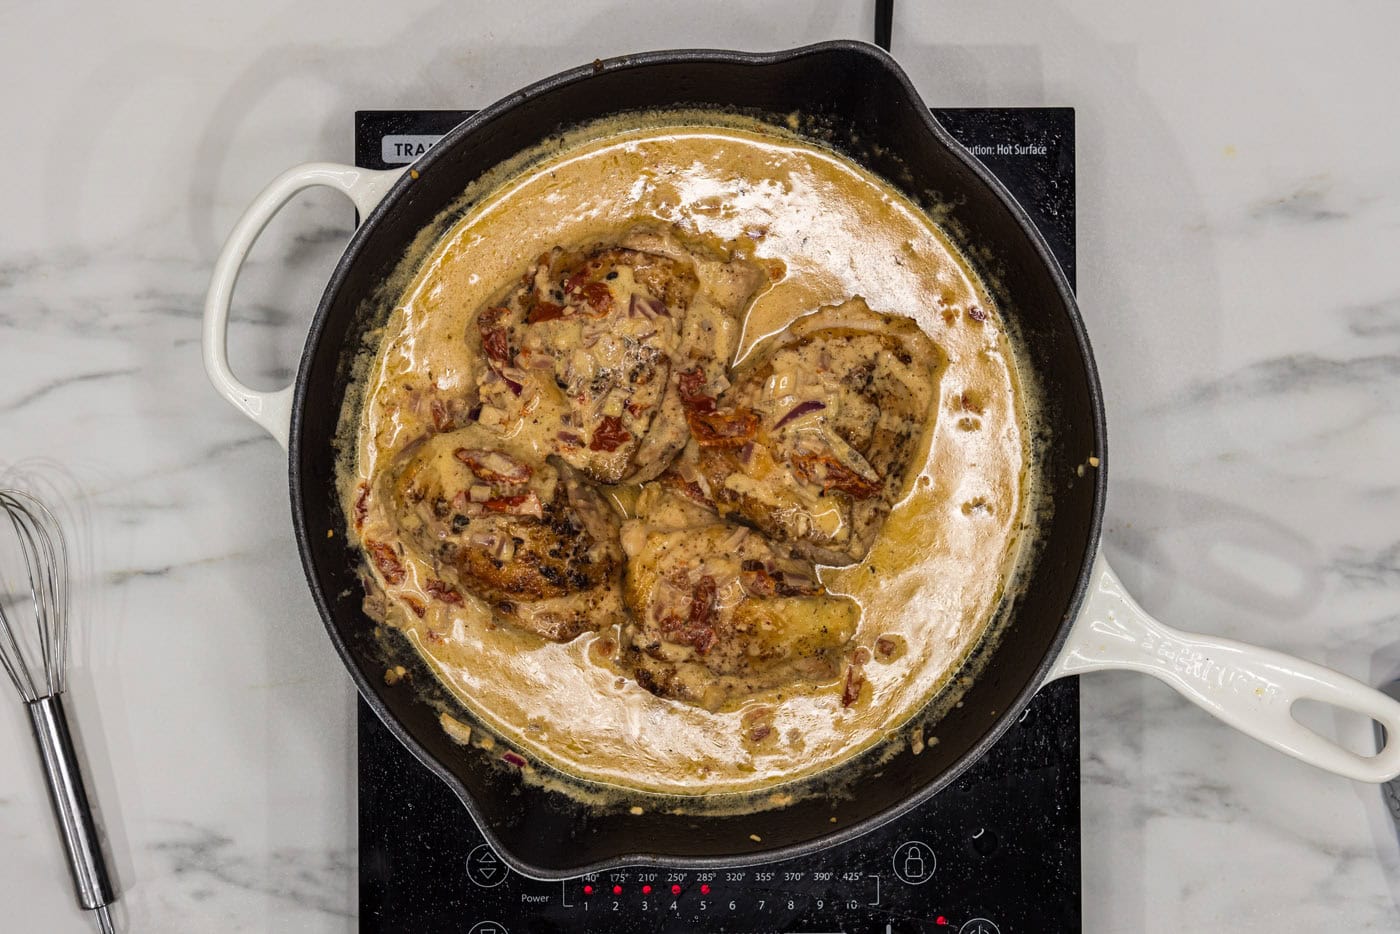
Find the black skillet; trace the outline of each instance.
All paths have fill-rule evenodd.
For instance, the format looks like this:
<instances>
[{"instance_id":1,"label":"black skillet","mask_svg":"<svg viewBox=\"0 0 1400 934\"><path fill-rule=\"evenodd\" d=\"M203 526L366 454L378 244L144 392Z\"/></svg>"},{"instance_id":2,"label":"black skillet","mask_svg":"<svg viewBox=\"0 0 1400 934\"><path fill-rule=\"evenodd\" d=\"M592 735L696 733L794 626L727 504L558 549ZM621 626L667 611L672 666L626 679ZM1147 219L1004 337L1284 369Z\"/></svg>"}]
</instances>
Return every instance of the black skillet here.
<instances>
[{"instance_id":1,"label":"black skillet","mask_svg":"<svg viewBox=\"0 0 1400 934\"><path fill-rule=\"evenodd\" d=\"M712 868L795 856L862 833L933 796L990 747L1046 679L1102 667L1125 667L1155 675L1229 723L1276 747L1350 777L1379 782L1400 772L1400 743L1369 759L1348 752L1297 724L1289 713L1293 699L1306 696L1361 710L1400 734L1400 704L1326 669L1262 650L1170 630L1138 609L1097 554L1105 488L1105 414L1089 343L1067 282L1023 210L988 171L937 124L894 59L871 45L843 40L765 55L725 51L662 51L600 61L558 74L501 100L452 130L406 172L373 172L324 163L293 168L268 187L235 228L214 271L205 318L205 364L218 390L288 447L292 518L307 579L332 640L365 700L398 738L459 794L486 837L516 870L536 878L558 878L628 863ZM740 111L780 122L786 114L803 114L802 131L886 179L919 203L937 202L944 227L972 258L1008 324L1028 350L1022 362L1043 395L1049 425L1040 469L1053 505L1020 597L1005 607L998 640L987 640L968 665L976 680L936 724L938 743L922 750L877 748L821 776L788 807L715 814L667 813L655 796L629 792L604 809L526 783L492 750L456 745L438 725L442 708L470 719L433 681L400 639L379 637L361 609L358 559L336 498L334 436L350 376L349 362L395 299L383 285L415 238L455 199L470 182L500 162L569 127L617 113L677 107ZM228 307L239 266L265 223L295 192L317 184L340 188L356 203L363 220L330 279L315 315L295 385L271 394L249 390L231 374L224 349ZM387 662L415 668L417 689L385 685Z\"/></svg>"}]
</instances>

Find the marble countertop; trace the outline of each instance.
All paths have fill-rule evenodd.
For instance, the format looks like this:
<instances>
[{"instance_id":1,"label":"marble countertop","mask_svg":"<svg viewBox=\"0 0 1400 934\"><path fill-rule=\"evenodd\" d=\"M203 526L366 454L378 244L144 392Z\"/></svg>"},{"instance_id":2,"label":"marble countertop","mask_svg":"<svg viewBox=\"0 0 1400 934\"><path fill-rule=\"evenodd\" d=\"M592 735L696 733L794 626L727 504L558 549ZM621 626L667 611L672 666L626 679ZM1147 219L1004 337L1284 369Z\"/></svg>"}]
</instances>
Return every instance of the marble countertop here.
<instances>
[{"instance_id":1,"label":"marble countertop","mask_svg":"<svg viewBox=\"0 0 1400 934\"><path fill-rule=\"evenodd\" d=\"M352 689L317 619L292 542L281 450L208 387L199 360L201 298L220 242L252 195L282 168L311 158L350 160L355 108L475 107L561 67L638 49L677 46L787 47L830 37L867 37L870 3L732 3L701 13L695 3L585 3L292 5L265 0L209 5L150 0L139 5L22 4L8 8L0 35L0 92L7 129L0 166L0 461L84 503L71 694L112 838L125 929L144 931L351 931L356 908ZM1072 105L1078 109L1079 287L1108 402L1113 455L1105 550L1144 605L1170 623L1295 651L1375 684L1400 672L1400 125L1392 60L1400 10L1394 3L1227 5L1210 2L1002 4L963 1L899 5L894 52L935 105ZM1108 673L1083 680L1084 919L1086 932L1393 931L1400 927L1400 867L1377 789L1331 777L1234 733L1149 679ZM269 389L291 378L310 311L352 225L349 207L324 192L300 199L272 224L240 286L230 350L242 374ZM0 906L8 931L88 931L72 899L19 703L0 710ZM1364 747L1369 728L1323 713L1310 722Z\"/></svg>"}]
</instances>

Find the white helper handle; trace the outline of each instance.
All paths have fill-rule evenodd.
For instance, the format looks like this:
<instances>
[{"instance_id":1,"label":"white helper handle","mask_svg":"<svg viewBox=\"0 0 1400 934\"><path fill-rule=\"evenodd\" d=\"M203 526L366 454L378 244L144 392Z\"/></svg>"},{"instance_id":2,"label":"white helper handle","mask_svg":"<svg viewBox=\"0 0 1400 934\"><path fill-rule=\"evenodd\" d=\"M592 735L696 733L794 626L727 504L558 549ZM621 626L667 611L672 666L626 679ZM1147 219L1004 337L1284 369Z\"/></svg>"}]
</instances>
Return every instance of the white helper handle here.
<instances>
[{"instance_id":1,"label":"white helper handle","mask_svg":"<svg viewBox=\"0 0 1400 934\"><path fill-rule=\"evenodd\" d=\"M331 163L307 163L289 169L273 181L255 198L229 235L215 265L205 303L203 335L203 354L206 371L216 390L277 440L284 450L288 448L293 392L293 385L265 393L246 386L231 372L227 352L228 317L234 288L242 266L255 241L274 215L298 192L317 185L341 191L354 203L362 220L370 214L405 169L378 171Z\"/></svg>"},{"instance_id":2,"label":"white helper handle","mask_svg":"<svg viewBox=\"0 0 1400 934\"><path fill-rule=\"evenodd\" d=\"M1400 776L1400 702L1345 675L1310 662L1268 649L1173 629L1152 618L1130 596L1101 555L1096 558L1087 599L1047 680L1096 670L1127 669L1154 676L1230 726L1303 761L1351 779L1379 783ZM1309 698L1359 713L1383 724L1387 734L1386 746L1373 756L1363 756L1346 749L1303 725L1291 715L1294 702Z\"/></svg>"}]
</instances>

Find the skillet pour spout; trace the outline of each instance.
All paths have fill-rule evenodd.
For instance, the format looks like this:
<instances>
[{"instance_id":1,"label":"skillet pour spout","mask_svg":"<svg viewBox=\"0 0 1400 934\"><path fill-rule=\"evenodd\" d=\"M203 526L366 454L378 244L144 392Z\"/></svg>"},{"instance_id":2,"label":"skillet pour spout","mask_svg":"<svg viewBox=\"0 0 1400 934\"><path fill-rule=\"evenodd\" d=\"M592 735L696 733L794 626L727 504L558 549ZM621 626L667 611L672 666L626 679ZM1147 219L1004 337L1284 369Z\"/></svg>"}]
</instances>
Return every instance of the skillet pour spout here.
<instances>
[{"instance_id":1,"label":"skillet pour spout","mask_svg":"<svg viewBox=\"0 0 1400 934\"><path fill-rule=\"evenodd\" d=\"M1310 696L1367 713L1400 737L1400 704L1324 668L1246 646L1168 630L1132 603L1098 553L1106 479L1105 413L1090 346L1068 282L1026 214L1005 189L934 120L904 73L887 53L861 42L841 41L767 54L709 50L657 51L607 60L566 71L514 93L454 128L409 170L377 172L320 162L297 167L276 179L239 220L215 267L205 311L204 362L216 389L287 447L292 516L305 575L330 637L363 698L401 742L458 794L489 842L514 870L537 879L561 879L623 865L717 868L794 857L860 835L935 795L994 744L1046 679L1104 667L1129 667L1161 678L1219 717L1284 751L1351 777L1377 782L1400 773L1400 744L1393 740L1377 757L1359 757L1298 726L1289 713L1293 700ZM572 127L622 113L670 109L735 111L791 127L873 171L918 203L937 208L940 225L975 263L1003 315L1034 352L1024 361L1054 428L1038 453L1044 493L1054 504L1015 598L1005 600L995 638L983 640L965 669L980 672L955 706L938 713L935 746L884 744L810 779L749 796L668 797L620 788L584 786L542 764L503 761L500 751L456 743L441 726L442 713L470 720L402 639L381 633L362 611L363 589L336 490L338 420L353 382L355 360L398 296L390 284L417 242L432 241L458 218L447 210L475 178ZM242 385L228 365L225 337L234 280L259 231L296 192L315 185L338 189L353 201L363 219L322 294L294 386L262 393ZM382 674L392 664L410 669L415 690L387 685ZM1091 454L1099 467L1081 470Z\"/></svg>"}]
</instances>

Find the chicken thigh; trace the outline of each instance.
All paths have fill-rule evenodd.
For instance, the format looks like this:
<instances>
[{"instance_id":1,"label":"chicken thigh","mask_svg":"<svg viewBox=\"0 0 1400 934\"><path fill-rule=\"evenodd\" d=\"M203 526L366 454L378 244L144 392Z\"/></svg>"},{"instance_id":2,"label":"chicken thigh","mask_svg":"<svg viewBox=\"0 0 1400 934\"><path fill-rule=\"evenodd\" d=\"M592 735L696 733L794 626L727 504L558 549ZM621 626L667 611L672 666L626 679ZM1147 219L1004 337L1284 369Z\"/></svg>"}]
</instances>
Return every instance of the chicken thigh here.
<instances>
[{"instance_id":1,"label":"chicken thigh","mask_svg":"<svg viewBox=\"0 0 1400 934\"><path fill-rule=\"evenodd\" d=\"M621 620L620 580L621 560L617 515L590 486L580 481L570 467L551 461L532 464L476 426L432 436L406 454L406 462L387 476L397 539L409 545L431 565L435 576L416 583L430 598L461 604L464 591L485 601L499 619L552 640L567 641L586 630L601 628ZM388 585L401 584L405 571L390 547L366 538L369 556Z\"/></svg>"},{"instance_id":2,"label":"chicken thigh","mask_svg":"<svg viewBox=\"0 0 1400 934\"><path fill-rule=\"evenodd\" d=\"M623 626L623 660L639 683L653 693L715 709L730 699L799 679L820 681L838 676L841 651L856 630L860 611L855 601L826 593L812 565L746 527L728 523L659 483L641 492L636 518L625 523L622 539L627 558L623 596L632 618Z\"/></svg>"},{"instance_id":3,"label":"chicken thigh","mask_svg":"<svg viewBox=\"0 0 1400 934\"><path fill-rule=\"evenodd\" d=\"M732 386L722 392L698 369L681 374L681 395L694 439L674 469L693 496L713 504L721 516L750 525L799 554L820 563L839 566L858 563L869 550L890 511L906 490L909 469L925 448L935 406L942 355L929 338L909 318L875 313L858 298L798 319L735 373Z\"/></svg>"},{"instance_id":4,"label":"chicken thigh","mask_svg":"<svg viewBox=\"0 0 1400 934\"><path fill-rule=\"evenodd\" d=\"M684 245L669 231L642 229L625 234L617 244L599 244L581 252L556 248L541 257L503 301L478 313L477 329L487 367L480 380L481 423L503 433L530 436L539 451L552 453L591 479L607 484L644 482L661 474L688 440L688 428L679 394L679 373L694 370L714 379L723 375L736 348L741 311L765 278L761 268L745 261L722 259L703 247Z\"/></svg>"}]
</instances>

